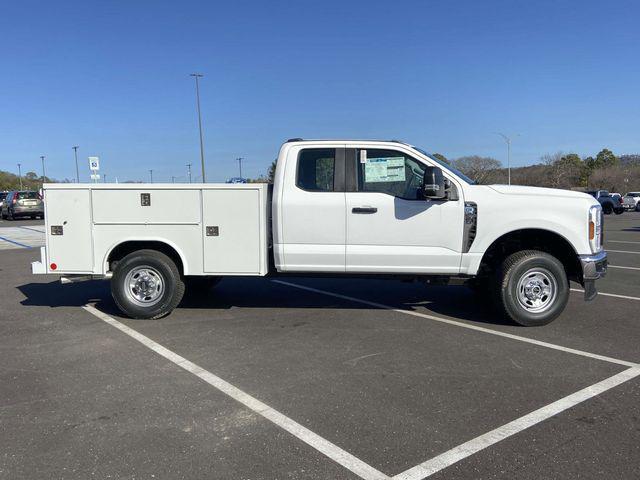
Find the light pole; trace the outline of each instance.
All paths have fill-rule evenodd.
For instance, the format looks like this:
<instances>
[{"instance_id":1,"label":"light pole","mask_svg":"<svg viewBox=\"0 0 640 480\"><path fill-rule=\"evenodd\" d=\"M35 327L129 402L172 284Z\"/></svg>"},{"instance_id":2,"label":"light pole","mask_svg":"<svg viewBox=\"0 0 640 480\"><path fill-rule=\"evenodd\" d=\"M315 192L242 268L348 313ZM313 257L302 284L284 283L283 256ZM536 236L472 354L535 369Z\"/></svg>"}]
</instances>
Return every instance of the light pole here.
<instances>
[{"instance_id":1,"label":"light pole","mask_svg":"<svg viewBox=\"0 0 640 480\"><path fill-rule=\"evenodd\" d=\"M71 147L74 151L75 160L76 172L76 179L77 183L80 183L79 178L79 171L78 164L77 149L80 147L76 146Z\"/></svg>"},{"instance_id":2,"label":"light pole","mask_svg":"<svg viewBox=\"0 0 640 480\"><path fill-rule=\"evenodd\" d=\"M201 158L202 180L203 184L206 182L205 171L204 150L203 143L203 136L201 116L200 100L199 87L199 78L203 78L203 75L198 73L193 73L189 75L195 78L196 90L197 107L198 119L200 142L200 154Z\"/></svg>"},{"instance_id":3,"label":"light pole","mask_svg":"<svg viewBox=\"0 0 640 480\"><path fill-rule=\"evenodd\" d=\"M239 177L242 178L242 163L243 157L239 157L235 160L237 160L239 164Z\"/></svg>"},{"instance_id":4,"label":"light pole","mask_svg":"<svg viewBox=\"0 0 640 480\"><path fill-rule=\"evenodd\" d=\"M190 163L186 165L188 169L188 173L189 183L192 183L192 179L191 168L192 164Z\"/></svg>"},{"instance_id":5,"label":"light pole","mask_svg":"<svg viewBox=\"0 0 640 480\"><path fill-rule=\"evenodd\" d=\"M153 170L151 169L149 170L150 176L150 183L153 183Z\"/></svg>"},{"instance_id":6,"label":"light pole","mask_svg":"<svg viewBox=\"0 0 640 480\"><path fill-rule=\"evenodd\" d=\"M46 174L45 173L45 157L43 154L40 158L42 162L42 173L43 171L42 178L42 183L46 182L45 181Z\"/></svg>"},{"instance_id":7,"label":"light pole","mask_svg":"<svg viewBox=\"0 0 640 480\"><path fill-rule=\"evenodd\" d=\"M17 166L18 166L19 176L20 190L23 190L23 186L21 174L21 163L18 163Z\"/></svg>"},{"instance_id":8,"label":"light pole","mask_svg":"<svg viewBox=\"0 0 640 480\"><path fill-rule=\"evenodd\" d=\"M508 180L508 185L511 185L511 180L510 161L511 139L511 138L502 133L498 132L493 132L497 135L498 135L503 138L507 145L507 158ZM518 135L517 133L516 136Z\"/></svg>"},{"instance_id":9,"label":"light pole","mask_svg":"<svg viewBox=\"0 0 640 480\"><path fill-rule=\"evenodd\" d=\"M170 177L172 178L172 183L175 183L175 176Z\"/></svg>"}]
</instances>

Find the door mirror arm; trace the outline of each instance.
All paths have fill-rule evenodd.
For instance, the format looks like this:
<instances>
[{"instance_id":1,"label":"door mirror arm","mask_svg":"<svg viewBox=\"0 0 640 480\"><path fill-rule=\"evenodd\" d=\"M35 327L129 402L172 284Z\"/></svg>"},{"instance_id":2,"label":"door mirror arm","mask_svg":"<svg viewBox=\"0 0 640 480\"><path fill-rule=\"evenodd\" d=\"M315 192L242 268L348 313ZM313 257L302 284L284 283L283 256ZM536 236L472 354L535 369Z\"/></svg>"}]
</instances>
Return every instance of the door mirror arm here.
<instances>
[{"instance_id":1,"label":"door mirror arm","mask_svg":"<svg viewBox=\"0 0 640 480\"><path fill-rule=\"evenodd\" d=\"M444 177L440 168L433 166L426 166L423 179L422 192L425 199L430 200L447 200L447 190Z\"/></svg>"}]
</instances>

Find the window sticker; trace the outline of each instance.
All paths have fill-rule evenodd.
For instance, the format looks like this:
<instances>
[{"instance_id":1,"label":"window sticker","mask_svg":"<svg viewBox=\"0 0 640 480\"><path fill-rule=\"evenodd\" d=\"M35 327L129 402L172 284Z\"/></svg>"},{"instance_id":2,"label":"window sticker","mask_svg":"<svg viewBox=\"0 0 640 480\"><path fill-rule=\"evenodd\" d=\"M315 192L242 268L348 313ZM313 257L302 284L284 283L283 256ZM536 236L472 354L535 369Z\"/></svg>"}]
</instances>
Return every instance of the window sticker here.
<instances>
[{"instance_id":1,"label":"window sticker","mask_svg":"<svg viewBox=\"0 0 640 480\"><path fill-rule=\"evenodd\" d=\"M364 176L365 178L365 183L390 182L405 182L405 161L404 157L385 157L383 158L367 158L366 160Z\"/></svg>"}]
</instances>

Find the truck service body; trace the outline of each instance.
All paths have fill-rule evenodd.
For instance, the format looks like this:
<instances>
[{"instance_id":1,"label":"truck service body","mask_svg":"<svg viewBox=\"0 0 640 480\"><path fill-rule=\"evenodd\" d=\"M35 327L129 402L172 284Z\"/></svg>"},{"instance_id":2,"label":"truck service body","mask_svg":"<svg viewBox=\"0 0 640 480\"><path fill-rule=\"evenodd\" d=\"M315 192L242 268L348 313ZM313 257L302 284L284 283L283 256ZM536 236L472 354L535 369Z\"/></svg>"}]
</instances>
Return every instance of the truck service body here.
<instances>
[{"instance_id":1,"label":"truck service body","mask_svg":"<svg viewBox=\"0 0 640 480\"><path fill-rule=\"evenodd\" d=\"M125 313L135 318L155 318L168 314L180 302L186 284L205 283L226 276L304 275L387 275L442 282L465 280L484 297L492 300L511 318L522 325L542 325L555 319L566 306L570 279L582 283L587 301L596 296L595 281L606 273L607 257L602 244L602 208L592 196L572 191L519 186L476 185L459 172L417 148L399 141L294 140L283 143L278 157L273 187L266 184L44 184L46 244L41 250L41 260L31 265L34 274L57 274L70 281L90 277L111 278L114 300Z\"/></svg>"}]
</instances>

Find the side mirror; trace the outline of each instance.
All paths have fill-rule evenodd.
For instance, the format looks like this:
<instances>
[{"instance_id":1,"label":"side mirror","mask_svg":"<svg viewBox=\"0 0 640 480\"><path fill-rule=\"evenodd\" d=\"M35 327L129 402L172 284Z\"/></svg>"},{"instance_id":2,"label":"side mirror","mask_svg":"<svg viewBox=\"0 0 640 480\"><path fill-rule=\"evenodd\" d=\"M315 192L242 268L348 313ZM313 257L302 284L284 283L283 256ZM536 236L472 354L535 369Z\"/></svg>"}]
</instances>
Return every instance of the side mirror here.
<instances>
[{"instance_id":1,"label":"side mirror","mask_svg":"<svg viewBox=\"0 0 640 480\"><path fill-rule=\"evenodd\" d=\"M445 181L442 171L439 167L431 166L426 166L424 175L422 188L424 197L428 199L442 199L446 198Z\"/></svg>"}]
</instances>

